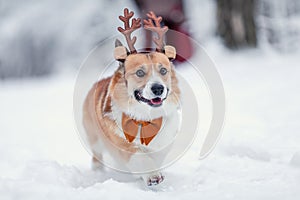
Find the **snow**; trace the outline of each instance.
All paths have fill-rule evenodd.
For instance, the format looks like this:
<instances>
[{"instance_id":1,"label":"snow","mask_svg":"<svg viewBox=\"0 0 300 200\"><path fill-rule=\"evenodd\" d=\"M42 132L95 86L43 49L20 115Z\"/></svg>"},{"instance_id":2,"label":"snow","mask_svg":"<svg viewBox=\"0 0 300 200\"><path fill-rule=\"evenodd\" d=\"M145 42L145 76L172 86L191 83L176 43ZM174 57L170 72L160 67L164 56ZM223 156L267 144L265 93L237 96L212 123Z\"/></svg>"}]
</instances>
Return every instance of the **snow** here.
<instances>
[{"instance_id":1,"label":"snow","mask_svg":"<svg viewBox=\"0 0 300 200\"><path fill-rule=\"evenodd\" d=\"M226 119L222 137L215 149L206 159L198 160L199 150L196 142L183 157L171 166L165 169L166 180L161 187L153 190L144 187L141 180L126 174L122 174L111 170L99 171L92 171L90 167L90 157L81 143L76 131L73 117L72 102L76 73L72 70L66 70L58 74L42 78L15 80L8 80L0 82L0 159L0 200L23 199L75 199L163 199L249 199L266 200L299 199L300 195L299 187L300 183L300 122L300 97L299 93L300 81L300 56L298 52L287 54L279 53L268 48L262 48L255 50L242 50L238 52L231 52L222 47L218 39L208 36L207 41L203 42L208 54L214 61L223 80L227 100ZM211 26L204 24L205 33L210 36ZM211 4L205 4L205 8L211 9ZM195 36L203 41L202 36ZM197 33L196 27L192 34ZM194 12L198 11L195 6Z\"/></svg>"}]
</instances>

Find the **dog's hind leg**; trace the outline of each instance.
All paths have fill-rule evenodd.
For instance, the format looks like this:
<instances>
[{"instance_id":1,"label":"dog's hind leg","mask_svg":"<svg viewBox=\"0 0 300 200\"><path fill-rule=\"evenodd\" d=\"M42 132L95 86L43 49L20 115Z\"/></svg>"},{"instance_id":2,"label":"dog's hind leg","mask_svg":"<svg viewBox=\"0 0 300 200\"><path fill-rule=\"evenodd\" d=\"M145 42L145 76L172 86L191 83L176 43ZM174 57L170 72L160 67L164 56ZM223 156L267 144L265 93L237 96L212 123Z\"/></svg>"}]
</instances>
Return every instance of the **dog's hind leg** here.
<instances>
[{"instance_id":1,"label":"dog's hind leg","mask_svg":"<svg viewBox=\"0 0 300 200\"><path fill-rule=\"evenodd\" d=\"M92 158L92 162L91 164L92 170L101 170L105 167L104 166L102 163L102 156L101 154L99 158L99 155L96 156L98 157L93 156Z\"/></svg>"},{"instance_id":2,"label":"dog's hind leg","mask_svg":"<svg viewBox=\"0 0 300 200\"><path fill-rule=\"evenodd\" d=\"M103 143L98 139L98 141L93 145L92 146L92 155L93 153L92 162L92 166L91 166L93 170L102 170L104 168L103 161L103 151L104 151L103 147Z\"/></svg>"}]
</instances>

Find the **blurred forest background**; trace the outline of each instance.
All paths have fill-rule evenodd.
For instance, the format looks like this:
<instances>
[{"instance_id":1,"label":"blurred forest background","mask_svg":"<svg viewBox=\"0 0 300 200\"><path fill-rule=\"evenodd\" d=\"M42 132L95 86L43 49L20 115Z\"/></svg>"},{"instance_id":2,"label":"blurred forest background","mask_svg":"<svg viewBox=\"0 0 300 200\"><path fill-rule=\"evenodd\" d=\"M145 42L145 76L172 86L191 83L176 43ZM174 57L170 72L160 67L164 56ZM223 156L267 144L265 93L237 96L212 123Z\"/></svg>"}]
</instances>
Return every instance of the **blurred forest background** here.
<instances>
[{"instance_id":1,"label":"blurred forest background","mask_svg":"<svg viewBox=\"0 0 300 200\"><path fill-rule=\"evenodd\" d=\"M77 69L87 54L97 43L113 34L117 34L116 27L120 24L116 16L120 15L122 7L128 6L134 10L138 10L132 1L117 1L109 0L105 1L95 0L82 1L78 0L44 0L40 1L30 0L1 0L0 7L0 79L40 76L52 74L65 69ZM212 1L206 0L201 1L193 0L183 2L190 34L205 47L212 41L218 41L227 48L235 52L248 48L269 49L287 54L299 51L300 35L300 1L296 0L216 0Z\"/></svg>"}]
</instances>

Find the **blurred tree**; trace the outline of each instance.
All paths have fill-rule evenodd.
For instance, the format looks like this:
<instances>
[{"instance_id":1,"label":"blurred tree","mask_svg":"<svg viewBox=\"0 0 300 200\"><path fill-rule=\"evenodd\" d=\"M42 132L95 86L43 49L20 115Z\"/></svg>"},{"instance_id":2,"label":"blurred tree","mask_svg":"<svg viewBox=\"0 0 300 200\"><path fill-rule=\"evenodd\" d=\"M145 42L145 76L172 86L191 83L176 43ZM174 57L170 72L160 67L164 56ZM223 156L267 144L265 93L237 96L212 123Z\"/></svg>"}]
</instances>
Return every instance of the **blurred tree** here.
<instances>
[{"instance_id":1,"label":"blurred tree","mask_svg":"<svg viewBox=\"0 0 300 200\"><path fill-rule=\"evenodd\" d=\"M300 32L300 25L299 21L300 15L300 0L284 0L279 1L269 0L259 0L257 4L258 4L257 25L260 38L260 43L263 45L269 45L274 48L282 52L293 52L299 50Z\"/></svg>"},{"instance_id":2,"label":"blurred tree","mask_svg":"<svg viewBox=\"0 0 300 200\"><path fill-rule=\"evenodd\" d=\"M256 30L256 26L254 18L256 5L256 0L217 0L217 24L218 22L217 28L218 34L222 37L224 41L226 46L232 49L236 49L240 47L245 47L249 46L252 47L256 47L257 43Z\"/></svg>"}]
</instances>

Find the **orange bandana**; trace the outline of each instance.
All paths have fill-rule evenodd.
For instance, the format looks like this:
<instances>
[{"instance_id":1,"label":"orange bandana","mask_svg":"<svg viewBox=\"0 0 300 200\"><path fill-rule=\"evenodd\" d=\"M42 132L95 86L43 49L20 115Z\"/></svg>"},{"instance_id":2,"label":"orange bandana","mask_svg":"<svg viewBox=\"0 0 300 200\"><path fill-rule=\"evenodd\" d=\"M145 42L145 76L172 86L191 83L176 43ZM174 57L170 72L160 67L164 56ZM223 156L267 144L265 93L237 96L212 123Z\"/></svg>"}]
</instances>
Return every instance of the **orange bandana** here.
<instances>
[{"instance_id":1,"label":"orange bandana","mask_svg":"<svg viewBox=\"0 0 300 200\"><path fill-rule=\"evenodd\" d=\"M140 126L140 138L141 144L143 144L148 145L155 136L156 136L160 129L162 124L162 117L149 121L141 121L135 120L129 117L125 114L123 112L122 117L122 128L126 138L129 142L132 142L137 136Z\"/></svg>"}]
</instances>

